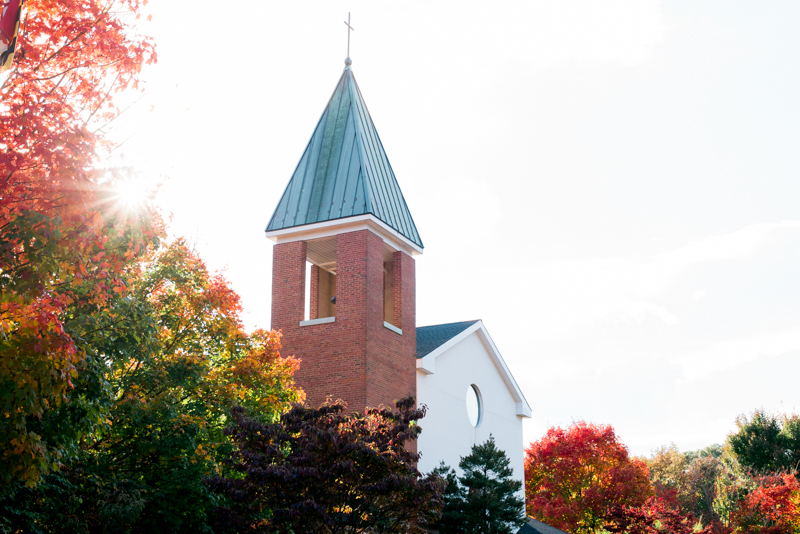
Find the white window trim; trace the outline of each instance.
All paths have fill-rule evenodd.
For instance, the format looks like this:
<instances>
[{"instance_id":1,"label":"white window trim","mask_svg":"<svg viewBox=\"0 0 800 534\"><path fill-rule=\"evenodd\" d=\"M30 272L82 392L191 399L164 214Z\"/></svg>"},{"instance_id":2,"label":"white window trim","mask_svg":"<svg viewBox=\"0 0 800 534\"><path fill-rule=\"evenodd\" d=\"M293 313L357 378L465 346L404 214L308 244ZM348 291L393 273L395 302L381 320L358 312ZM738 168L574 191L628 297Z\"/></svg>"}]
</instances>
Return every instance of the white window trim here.
<instances>
[{"instance_id":1,"label":"white window trim","mask_svg":"<svg viewBox=\"0 0 800 534\"><path fill-rule=\"evenodd\" d=\"M298 326L308 326L320 324L331 323L335 322L335 317L325 317L316 319L300 321Z\"/></svg>"},{"instance_id":2,"label":"white window trim","mask_svg":"<svg viewBox=\"0 0 800 534\"><path fill-rule=\"evenodd\" d=\"M384 321L384 324L383 322L384 327L400 335L402 335L402 329L399 328L395 326L388 322Z\"/></svg>"}]
</instances>

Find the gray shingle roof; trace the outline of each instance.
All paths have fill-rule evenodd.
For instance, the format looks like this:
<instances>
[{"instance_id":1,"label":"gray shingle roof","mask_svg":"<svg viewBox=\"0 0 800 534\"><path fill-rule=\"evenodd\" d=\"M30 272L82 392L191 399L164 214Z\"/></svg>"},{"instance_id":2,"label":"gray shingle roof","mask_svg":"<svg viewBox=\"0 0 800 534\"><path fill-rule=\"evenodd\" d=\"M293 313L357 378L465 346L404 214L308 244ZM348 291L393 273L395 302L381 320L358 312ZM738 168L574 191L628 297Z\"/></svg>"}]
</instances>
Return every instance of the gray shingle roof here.
<instances>
[{"instance_id":1,"label":"gray shingle roof","mask_svg":"<svg viewBox=\"0 0 800 534\"><path fill-rule=\"evenodd\" d=\"M347 67L341 77L289 182L267 226L266 232L360 215L371 214L419 247L423 245L372 120L351 70Z\"/></svg>"},{"instance_id":2,"label":"gray shingle roof","mask_svg":"<svg viewBox=\"0 0 800 534\"><path fill-rule=\"evenodd\" d=\"M417 358L421 358L432 352L445 343L465 330L472 325L478 322L478 320L467 321L421 327L418 327L416 331L417 341Z\"/></svg>"},{"instance_id":3,"label":"gray shingle roof","mask_svg":"<svg viewBox=\"0 0 800 534\"><path fill-rule=\"evenodd\" d=\"M566 532L529 517L526 524L521 527L517 532L517 534L568 534Z\"/></svg>"}]
</instances>

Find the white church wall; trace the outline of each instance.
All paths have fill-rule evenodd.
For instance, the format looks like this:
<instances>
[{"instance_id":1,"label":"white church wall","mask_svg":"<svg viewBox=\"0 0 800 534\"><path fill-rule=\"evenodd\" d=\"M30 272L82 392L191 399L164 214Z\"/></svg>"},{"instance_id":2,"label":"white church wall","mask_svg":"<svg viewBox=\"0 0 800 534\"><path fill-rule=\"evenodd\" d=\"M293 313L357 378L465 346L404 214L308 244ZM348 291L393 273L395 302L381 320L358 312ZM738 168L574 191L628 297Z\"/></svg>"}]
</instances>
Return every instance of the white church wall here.
<instances>
[{"instance_id":1,"label":"white church wall","mask_svg":"<svg viewBox=\"0 0 800 534\"><path fill-rule=\"evenodd\" d=\"M523 456L522 417L516 415L516 402L476 331L435 358L435 371L432 375L417 371L417 401L428 406L427 416L419 423L422 429L417 448L422 454L418 468L423 472L429 472L443 461L461 474L458 465L461 457L469 454L473 445L483 443L493 434L497 447L505 451L511 462L515 479L524 481ZM468 389L473 384L479 389L482 399L482 416L478 426L474 428L469 419L466 405ZM520 497L524 499L524 491L520 490Z\"/></svg>"}]
</instances>

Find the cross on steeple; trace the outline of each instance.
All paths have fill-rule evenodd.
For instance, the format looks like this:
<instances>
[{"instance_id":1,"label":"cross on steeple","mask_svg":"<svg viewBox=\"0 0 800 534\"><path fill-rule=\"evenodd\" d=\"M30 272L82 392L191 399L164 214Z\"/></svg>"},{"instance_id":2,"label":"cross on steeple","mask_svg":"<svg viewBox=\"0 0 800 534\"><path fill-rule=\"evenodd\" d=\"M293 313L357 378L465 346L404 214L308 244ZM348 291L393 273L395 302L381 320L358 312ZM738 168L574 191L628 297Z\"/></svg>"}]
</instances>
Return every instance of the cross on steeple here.
<instances>
[{"instance_id":1,"label":"cross on steeple","mask_svg":"<svg viewBox=\"0 0 800 534\"><path fill-rule=\"evenodd\" d=\"M348 12L348 20L343 22L345 23L345 24L348 28L348 35L347 56L347 60L351 59L350 58L350 54L349 52L350 46L350 32L355 30L354 29L350 24L350 12Z\"/></svg>"}]
</instances>

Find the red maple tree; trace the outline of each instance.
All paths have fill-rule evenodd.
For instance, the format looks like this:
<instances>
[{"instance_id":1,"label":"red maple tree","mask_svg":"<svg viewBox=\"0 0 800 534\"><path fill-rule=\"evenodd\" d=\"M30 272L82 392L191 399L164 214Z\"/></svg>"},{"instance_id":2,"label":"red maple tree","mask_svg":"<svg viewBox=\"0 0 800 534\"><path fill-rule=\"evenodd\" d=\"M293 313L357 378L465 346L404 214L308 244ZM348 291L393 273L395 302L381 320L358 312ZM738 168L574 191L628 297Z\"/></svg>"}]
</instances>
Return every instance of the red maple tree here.
<instances>
[{"instance_id":1,"label":"red maple tree","mask_svg":"<svg viewBox=\"0 0 800 534\"><path fill-rule=\"evenodd\" d=\"M757 476L755 480L757 487L746 496L738 505L731 518L731 522L742 534L782 534L800 531L800 484L792 474Z\"/></svg>"},{"instance_id":2,"label":"red maple tree","mask_svg":"<svg viewBox=\"0 0 800 534\"><path fill-rule=\"evenodd\" d=\"M667 501L651 496L643 505L636 507L615 504L606 511L604 530L611 533L628 534L660 534L664 533L677 534L713 534L712 526L707 526L701 529L698 528L698 521L692 514L684 514L676 507L671 506Z\"/></svg>"},{"instance_id":3,"label":"red maple tree","mask_svg":"<svg viewBox=\"0 0 800 534\"><path fill-rule=\"evenodd\" d=\"M24 480L32 485L49 466L57 465L64 452L28 424L63 402L82 363L82 348L64 327L64 319L77 301L101 308L110 300L126 291L123 274L134 266L134 259L153 243L161 230L157 218L147 211L125 212L114 198L114 179L102 180L95 171L98 150L110 146L102 127L119 114L114 95L137 86L141 66L156 59L152 40L136 34L135 25L143 0L29 0L24 4L15 62L0 86L0 318L0 456L0 481Z\"/></svg>"},{"instance_id":4,"label":"red maple tree","mask_svg":"<svg viewBox=\"0 0 800 534\"><path fill-rule=\"evenodd\" d=\"M643 505L652 492L645 463L639 459L630 457L627 449L618 439L611 426L594 424L581 421L575 423L565 430L557 427L551 428L542 439L531 444L525 451L526 502L528 514L558 528L572 532L592 532L604 526L607 509L614 505L636 507Z\"/></svg>"}]
</instances>

